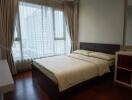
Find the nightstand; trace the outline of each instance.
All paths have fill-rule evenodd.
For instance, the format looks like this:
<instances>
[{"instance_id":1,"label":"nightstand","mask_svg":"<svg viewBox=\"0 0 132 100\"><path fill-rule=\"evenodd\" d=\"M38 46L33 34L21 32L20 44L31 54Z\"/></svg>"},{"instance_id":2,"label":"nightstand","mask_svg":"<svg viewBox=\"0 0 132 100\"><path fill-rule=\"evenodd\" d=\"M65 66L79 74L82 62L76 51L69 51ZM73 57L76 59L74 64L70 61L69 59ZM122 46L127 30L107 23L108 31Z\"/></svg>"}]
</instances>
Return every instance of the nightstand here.
<instances>
[{"instance_id":1,"label":"nightstand","mask_svg":"<svg viewBox=\"0 0 132 100\"><path fill-rule=\"evenodd\" d=\"M115 69L115 77L114 78L115 82L116 82L129 87L132 87L132 52L128 51L121 51L116 53Z\"/></svg>"}]
</instances>

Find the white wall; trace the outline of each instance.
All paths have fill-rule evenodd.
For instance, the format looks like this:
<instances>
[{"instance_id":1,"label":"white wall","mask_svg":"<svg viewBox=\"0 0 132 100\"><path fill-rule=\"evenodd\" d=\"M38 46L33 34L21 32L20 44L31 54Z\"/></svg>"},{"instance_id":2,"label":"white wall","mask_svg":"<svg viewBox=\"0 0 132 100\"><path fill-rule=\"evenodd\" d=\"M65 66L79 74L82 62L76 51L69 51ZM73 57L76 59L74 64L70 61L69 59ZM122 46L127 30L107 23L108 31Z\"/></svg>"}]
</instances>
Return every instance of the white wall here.
<instances>
[{"instance_id":1,"label":"white wall","mask_svg":"<svg viewBox=\"0 0 132 100\"><path fill-rule=\"evenodd\" d=\"M124 0L80 0L79 17L79 42L87 42L100 43L117 44L122 44L123 42L123 35L124 11Z\"/></svg>"},{"instance_id":2,"label":"white wall","mask_svg":"<svg viewBox=\"0 0 132 100\"><path fill-rule=\"evenodd\" d=\"M2 58L1 51L1 47L0 50L0 61Z\"/></svg>"},{"instance_id":3,"label":"white wall","mask_svg":"<svg viewBox=\"0 0 132 100\"><path fill-rule=\"evenodd\" d=\"M126 45L132 45L132 6L129 6L128 9L127 21L127 25L126 36Z\"/></svg>"}]
</instances>

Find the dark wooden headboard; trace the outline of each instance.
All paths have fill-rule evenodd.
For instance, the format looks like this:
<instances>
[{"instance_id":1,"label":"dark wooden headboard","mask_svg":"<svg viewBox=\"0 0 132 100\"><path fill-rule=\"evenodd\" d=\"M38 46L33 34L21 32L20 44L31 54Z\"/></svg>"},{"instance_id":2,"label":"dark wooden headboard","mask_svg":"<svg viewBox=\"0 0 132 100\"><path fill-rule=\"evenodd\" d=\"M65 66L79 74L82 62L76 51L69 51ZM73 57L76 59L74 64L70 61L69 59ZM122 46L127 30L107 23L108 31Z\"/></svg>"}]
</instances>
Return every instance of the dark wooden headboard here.
<instances>
[{"instance_id":1,"label":"dark wooden headboard","mask_svg":"<svg viewBox=\"0 0 132 100\"><path fill-rule=\"evenodd\" d=\"M95 43L88 43L80 42L80 49L85 50L92 50L93 51L106 53L111 54L116 54L114 53L120 50L120 45L111 44L107 44Z\"/></svg>"}]
</instances>

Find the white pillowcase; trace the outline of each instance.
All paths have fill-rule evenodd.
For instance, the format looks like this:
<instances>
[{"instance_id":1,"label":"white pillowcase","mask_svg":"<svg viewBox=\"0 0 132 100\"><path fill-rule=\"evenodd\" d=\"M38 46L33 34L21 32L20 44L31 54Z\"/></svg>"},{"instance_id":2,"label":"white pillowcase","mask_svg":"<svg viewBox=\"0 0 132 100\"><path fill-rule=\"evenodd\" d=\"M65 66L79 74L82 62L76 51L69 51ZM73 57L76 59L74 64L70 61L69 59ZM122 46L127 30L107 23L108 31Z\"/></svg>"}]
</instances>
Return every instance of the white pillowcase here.
<instances>
[{"instance_id":1,"label":"white pillowcase","mask_svg":"<svg viewBox=\"0 0 132 100\"><path fill-rule=\"evenodd\" d=\"M109 54L98 52L92 52L94 53L90 53L89 56L99 58L105 60L109 60L107 61L114 60L115 59L115 55Z\"/></svg>"},{"instance_id":2,"label":"white pillowcase","mask_svg":"<svg viewBox=\"0 0 132 100\"><path fill-rule=\"evenodd\" d=\"M84 50L76 50L72 52L75 53L83 55L88 56L90 55L88 54L93 52L94 51Z\"/></svg>"}]
</instances>

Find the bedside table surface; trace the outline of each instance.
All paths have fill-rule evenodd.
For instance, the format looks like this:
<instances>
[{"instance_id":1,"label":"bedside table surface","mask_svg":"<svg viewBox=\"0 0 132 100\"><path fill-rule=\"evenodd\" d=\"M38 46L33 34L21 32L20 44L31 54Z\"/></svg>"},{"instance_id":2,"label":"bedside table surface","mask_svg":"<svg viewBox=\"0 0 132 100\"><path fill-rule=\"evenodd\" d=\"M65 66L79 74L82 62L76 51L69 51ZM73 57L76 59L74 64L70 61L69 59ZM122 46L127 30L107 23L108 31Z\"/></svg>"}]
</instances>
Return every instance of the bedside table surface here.
<instances>
[{"instance_id":1,"label":"bedside table surface","mask_svg":"<svg viewBox=\"0 0 132 100\"><path fill-rule=\"evenodd\" d=\"M120 51L115 54L120 54L125 55L132 56L132 51Z\"/></svg>"}]
</instances>

